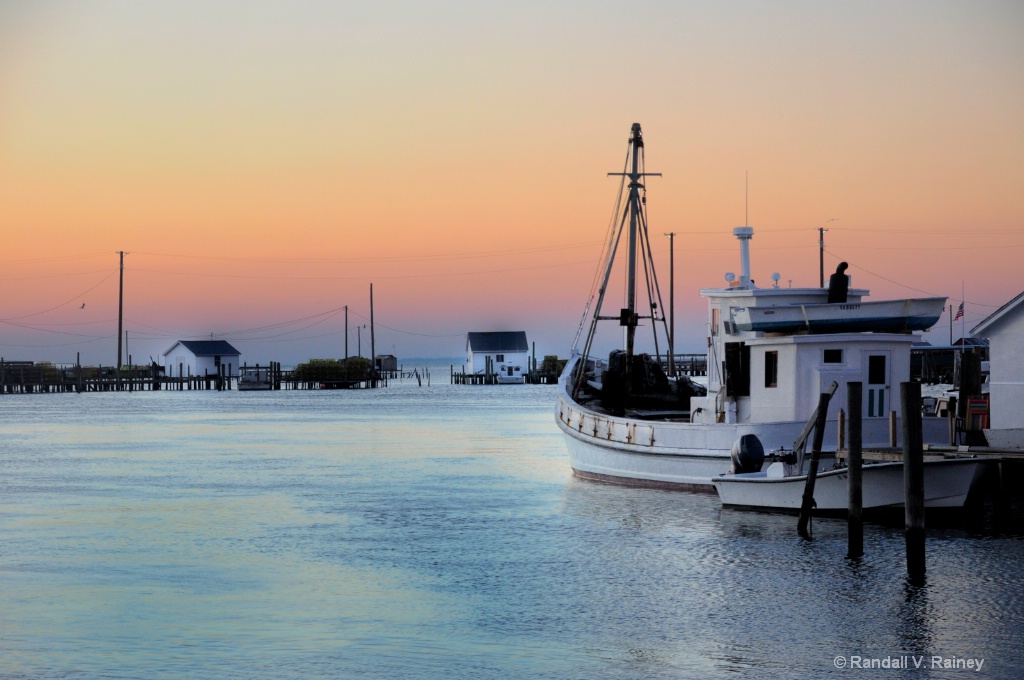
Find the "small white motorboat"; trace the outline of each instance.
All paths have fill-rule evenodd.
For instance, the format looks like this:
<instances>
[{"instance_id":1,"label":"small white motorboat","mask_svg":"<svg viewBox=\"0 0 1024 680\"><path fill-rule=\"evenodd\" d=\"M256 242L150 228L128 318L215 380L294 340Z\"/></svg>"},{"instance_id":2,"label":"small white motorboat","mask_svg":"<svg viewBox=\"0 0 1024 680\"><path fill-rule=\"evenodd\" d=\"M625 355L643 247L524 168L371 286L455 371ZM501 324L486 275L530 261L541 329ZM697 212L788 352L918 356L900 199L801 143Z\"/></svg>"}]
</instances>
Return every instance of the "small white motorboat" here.
<instances>
[{"instance_id":1,"label":"small white motorboat","mask_svg":"<svg viewBox=\"0 0 1024 680\"><path fill-rule=\"evenodd\" d=\"M764 471L722 475L714 478L712 482L724 506L730 507L800 512L808 474L787 474L787 463L773 462ZM924 461L925 508L962 508L971 489L990 461L976 459L944 459ZM865 463L862 469L862 506L865 511L901 507L904 503L904 475L902 462ZM848 468L841 468L817 472L814 489L815 512L832 512L845 511L848 507Z\"/></svg>"}]
</instances>

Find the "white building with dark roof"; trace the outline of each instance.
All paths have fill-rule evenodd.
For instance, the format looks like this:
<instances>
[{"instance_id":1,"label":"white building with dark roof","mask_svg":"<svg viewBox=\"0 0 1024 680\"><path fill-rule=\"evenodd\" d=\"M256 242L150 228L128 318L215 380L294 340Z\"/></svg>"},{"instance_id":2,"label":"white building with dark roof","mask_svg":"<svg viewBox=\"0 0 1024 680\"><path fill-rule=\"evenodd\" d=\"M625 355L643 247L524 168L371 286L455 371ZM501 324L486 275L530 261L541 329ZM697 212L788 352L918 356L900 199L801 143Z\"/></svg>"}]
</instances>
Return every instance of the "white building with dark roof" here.
<instances>
[{"instance_id":1,"label":"white building with dark roof","mask_svg":"<svg viewBox=\"0 0 1024 680\"><path fill-rule=\"evenodd\" d=\"M467 334L467 351L466 374L484 374L489 368L491 373L497 374L499 383L524 383L526 375L529 371L529 347L525 331L516 331L512 332L471 332Z\"/></svg>"},{"instance_id":2,"label":"white building with dark roof","mask_svg":"<svg viewBox=\"0 0 1024 680\"><path fill-rule=\"evenodd\" d=\"M202 376L222 374L226 376L237 376L240 363L240 352L225 340L182 340L177 342L162 355L166 377Z\"/></svg>"}]
</instances>

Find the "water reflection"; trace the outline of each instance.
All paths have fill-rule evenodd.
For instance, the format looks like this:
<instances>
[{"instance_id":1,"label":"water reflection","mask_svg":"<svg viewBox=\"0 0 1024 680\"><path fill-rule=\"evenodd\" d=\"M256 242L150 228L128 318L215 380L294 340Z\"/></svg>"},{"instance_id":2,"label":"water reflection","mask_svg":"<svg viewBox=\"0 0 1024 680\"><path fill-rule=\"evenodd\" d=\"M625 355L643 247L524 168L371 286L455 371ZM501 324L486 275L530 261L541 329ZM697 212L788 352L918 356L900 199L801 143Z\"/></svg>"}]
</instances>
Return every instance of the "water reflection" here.
<instances>
[{"instance_id":1,"label":"water reflection","mask_svg":"<svg viewBox=\"0 0 1024 680\"><path fill-rule=\"evenodd\" d=\"M715 495L621 488L574 480L544 390L397 387L375 393L85 395L70 411L64 394L0 400L3 428L0 486L0 675L34 677L354 677L649 678L762 676L815 677L837 673L832 664L837 654L953 653L986 656L995 674L1017 668L1024 628L1023 542L1000 535L977 535L955 527L929 533L928 580L920 588L906 583L901 529L866 525L864 559L847 561L845 523L816 519L814 542L797 537L794 517L722 510Z\"/></svg>"}]
</instances>

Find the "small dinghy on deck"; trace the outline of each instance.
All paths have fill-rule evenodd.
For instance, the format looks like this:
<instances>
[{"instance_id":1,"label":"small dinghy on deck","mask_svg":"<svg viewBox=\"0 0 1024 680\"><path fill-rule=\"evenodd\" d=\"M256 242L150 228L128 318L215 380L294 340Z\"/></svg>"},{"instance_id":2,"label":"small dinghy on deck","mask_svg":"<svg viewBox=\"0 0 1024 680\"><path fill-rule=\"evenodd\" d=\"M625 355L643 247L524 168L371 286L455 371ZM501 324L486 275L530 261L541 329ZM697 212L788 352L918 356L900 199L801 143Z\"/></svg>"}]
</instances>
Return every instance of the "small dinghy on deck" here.
<instances>
[{"instance_id":1,"label":"small dinghy on deck","mask_svg":"<svg viewBox=\"0 0 1024 680\"><path fill-rule=\"evenodd\" d=\"M737 330L777 333L790 333L802 331L813 333L874 332L884 333L888 332L899 333L925 330L934 326L944 311L946 298L939 297L913 299L839 303L807 304L738 307L731 310L732 322Z\"/></svg>"}]
</instances>

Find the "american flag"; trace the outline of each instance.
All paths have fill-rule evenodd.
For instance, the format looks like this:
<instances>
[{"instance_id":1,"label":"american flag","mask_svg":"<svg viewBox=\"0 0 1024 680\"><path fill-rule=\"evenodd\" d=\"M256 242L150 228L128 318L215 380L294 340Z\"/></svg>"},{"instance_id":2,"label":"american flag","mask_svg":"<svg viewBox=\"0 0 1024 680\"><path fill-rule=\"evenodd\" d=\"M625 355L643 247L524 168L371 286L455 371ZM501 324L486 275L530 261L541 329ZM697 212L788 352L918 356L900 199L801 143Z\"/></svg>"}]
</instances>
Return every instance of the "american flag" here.
<instances>
[{"instance_id":1,"label":"american flag","mask_svg":"<svg viewBox=\"0 0 1024 680\"><path fill-rule=\"evenodd\" d=\"M957 312L953 319L954 321L960 319L964 314L964 304L962 301L960 304Z\"/></svg>"}]
</instances>

